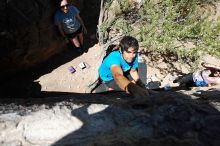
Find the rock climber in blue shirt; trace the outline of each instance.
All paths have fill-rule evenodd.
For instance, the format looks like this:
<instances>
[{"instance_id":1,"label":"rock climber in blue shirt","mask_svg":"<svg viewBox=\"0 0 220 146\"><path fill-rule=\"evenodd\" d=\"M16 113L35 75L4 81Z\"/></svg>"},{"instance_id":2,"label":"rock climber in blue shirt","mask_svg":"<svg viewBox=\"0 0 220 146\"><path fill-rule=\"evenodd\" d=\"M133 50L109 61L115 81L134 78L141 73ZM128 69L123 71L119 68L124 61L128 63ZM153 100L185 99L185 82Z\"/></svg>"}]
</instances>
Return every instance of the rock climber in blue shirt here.
<instances>
[{"instance_id":1,"label":"rock climber in blue shirt","mask_svg":"<svg viewBox=\"0 0 220 146\"><path fill-rule=\"evenodd\" d=\"M86 35L87 31L85 25L79 14L79 11L75 6L68 4L67 0L60 0L59 3L59 7L60 9L55 12L55 16L54 17L56 26L57 25L60 32L63 37L69 41L76 47L78 51L82 51L83 47L83 39L84 41L83 35L83 31Z\"/></svg>"},{"instance_id":2,"label":"rock climber in blue shirt","mask_svg":"<svg viewBox=\"0 0 220 146\"><path fill-rule=\"evenodd\" d=\"M119 90L124 91L131 94L136 98L140 99L144 99L149 96L148 90L145 88L145 84L141 81L137 71L138 67L138 51L139 47L138 42L134 37L129 36L125 36L121 40L117 50L112 51L107 57L105 57L103 61L98 70L99 76L102 82L102 84L95 89L95 93L106 91L114 90L119 91Z\"/></svg>"}]
</instances>

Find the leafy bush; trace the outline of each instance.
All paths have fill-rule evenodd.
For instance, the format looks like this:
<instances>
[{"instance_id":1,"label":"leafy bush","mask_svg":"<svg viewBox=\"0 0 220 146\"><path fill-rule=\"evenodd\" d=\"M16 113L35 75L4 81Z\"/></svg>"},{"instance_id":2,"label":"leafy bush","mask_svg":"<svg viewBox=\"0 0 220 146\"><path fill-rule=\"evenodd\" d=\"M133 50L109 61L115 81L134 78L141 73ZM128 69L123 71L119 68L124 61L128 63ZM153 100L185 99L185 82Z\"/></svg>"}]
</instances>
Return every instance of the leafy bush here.
<instances>
[{"instance_id":1,"label":"leafy bush","mask_svg":"<svg viewBox=\"0 0 220 146\"><path fill-rule=\"evenodd\" d=\"M141 45L145 50L146 52L150 52L154 51L161 53L172 52L170 53L175 54L180 61L192 60L187 62L190 63L198 59L204 54L208 54L220 57L220 19L213 21L211 17L215 11L214 2L213 3L200 0L145 0L141 8L137 10L137 14L134 18L139 19L134 21L135 25L131 20L125 18L129 16L133 19L132 15L135 15L134 10L129 8L128 5L127 0L121 0L120 3L123 13L115 19L114 23L110 26L112 30L113 29L121 29L125 35L131 35L139 39ZM187 46L188 42L192 45ZM213 12L211 14L208 12ZM127 20L126 22L122 20Z\"/></svg>"}]
</instances>

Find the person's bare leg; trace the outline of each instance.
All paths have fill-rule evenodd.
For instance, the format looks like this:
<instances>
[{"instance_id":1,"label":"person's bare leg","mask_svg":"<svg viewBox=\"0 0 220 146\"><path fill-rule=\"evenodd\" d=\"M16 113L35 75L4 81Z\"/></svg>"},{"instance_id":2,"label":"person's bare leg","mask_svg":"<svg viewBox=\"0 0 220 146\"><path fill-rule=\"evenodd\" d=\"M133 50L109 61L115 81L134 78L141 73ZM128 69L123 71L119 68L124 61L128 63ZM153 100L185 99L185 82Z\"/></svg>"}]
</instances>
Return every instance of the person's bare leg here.
<instances>
[{"instance_id":1,"label":"person's bare leg","mask_svg":"<svg viewBox=\"0 0 220 146\"><path fill-rule=\"evenodd\" d=\"M79 41L82 46L83 46L84 38L83 37L83 33L79 33L81 34L78 34Z\"/></svg>"},{"instance_id":2,"label":"person's bare leg","mask_svg":"<svg viewBox=\"0 0 220 146\"><path fill-rule=\"evenodd\" d=\"M71 39L71 43L76 47L79 48L80 47L80 43L77 36Z\"/></svg>"}]
</instances>

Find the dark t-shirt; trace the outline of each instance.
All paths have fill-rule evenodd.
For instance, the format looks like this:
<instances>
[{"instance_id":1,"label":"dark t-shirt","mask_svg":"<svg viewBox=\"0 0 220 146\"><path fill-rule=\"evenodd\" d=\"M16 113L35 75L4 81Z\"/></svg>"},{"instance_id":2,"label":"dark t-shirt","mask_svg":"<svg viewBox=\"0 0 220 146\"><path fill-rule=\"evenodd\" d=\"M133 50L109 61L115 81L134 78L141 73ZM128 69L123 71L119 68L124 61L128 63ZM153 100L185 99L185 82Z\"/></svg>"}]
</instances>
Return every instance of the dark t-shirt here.
<instances>
[{"instance_id":1,"label":"dark t-shirt","mask_svg":"<svg viewBox=\"0 0 220 146\"><path fill-rule=\"evenodd\" d=\"M65 13L60 10L58 10L56 11L54 19L55 19L55 24L57 25L61 24L61 25L63 29L65 34L69 34L73 33L81 26L79 21L76 18L76 17L79 13L79 10L75 7L71 5L69 5L68 7L68 11L69 12Z\"/></svg>"}]
</instances>

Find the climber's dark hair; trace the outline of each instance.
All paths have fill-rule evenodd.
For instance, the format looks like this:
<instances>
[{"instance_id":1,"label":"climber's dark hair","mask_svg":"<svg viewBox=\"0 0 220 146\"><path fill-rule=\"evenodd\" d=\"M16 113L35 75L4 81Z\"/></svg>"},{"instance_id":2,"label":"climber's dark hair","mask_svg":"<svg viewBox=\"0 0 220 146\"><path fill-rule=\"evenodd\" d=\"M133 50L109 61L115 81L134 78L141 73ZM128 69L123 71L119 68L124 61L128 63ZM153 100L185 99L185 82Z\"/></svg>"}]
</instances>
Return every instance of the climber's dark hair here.
<instances>
[{"instance_id":1,"label":"climber's dark hair","mask_svg":"<svg viewBox=\"0 0 220 146\"><path fill-rule=\"evenodd\" d=\"M119 50L119 46L114 44L111 44L111 46L110 44L106 50L105 57L104 55L103 61L111 52Z\"/></svg>"},{"instance_id":2,"label":"climber's dark hair","mask_svg":"<svg viewBox=\"0 0 220 146\"><path fill-rule=\"evenodd\" d=\"M129 50L127 49L130 48L130 47L135 49L135 51L138 51L139 47L139 45L137 39L133 37L129 36L124 36L121 40L119 44L121 51L121 52Z\"/></svg>"}]
</instances>

